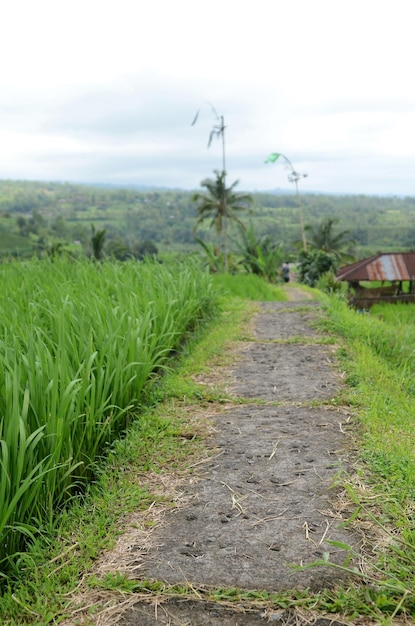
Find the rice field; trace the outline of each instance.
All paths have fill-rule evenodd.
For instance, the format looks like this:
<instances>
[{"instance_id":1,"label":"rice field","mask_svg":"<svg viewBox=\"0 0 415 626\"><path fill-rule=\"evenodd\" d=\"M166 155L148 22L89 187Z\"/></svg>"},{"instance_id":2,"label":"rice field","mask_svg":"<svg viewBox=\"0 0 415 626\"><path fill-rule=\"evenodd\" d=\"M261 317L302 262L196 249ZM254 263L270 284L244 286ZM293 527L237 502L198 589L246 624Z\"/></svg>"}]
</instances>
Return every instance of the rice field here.
<instances>
[{"instance_id":1,"label":"rice field","mask_svg":"<svg viewBox=\"0 0 415 626\"><path fill-rule=\"evenodd\" d=\"M209 276L192 264L162 265L155 263L94 263L89 261L73 262L63 259L51 261L33 261L0 266L0 567L4 577L13 566L16 556L38 533L50 529L58 512L91 480L97 458L139 413L139 408L152 384L167 365L172 352L178 349L189 331L212 312L216 300Z\"/></svg>"}]
</instances>

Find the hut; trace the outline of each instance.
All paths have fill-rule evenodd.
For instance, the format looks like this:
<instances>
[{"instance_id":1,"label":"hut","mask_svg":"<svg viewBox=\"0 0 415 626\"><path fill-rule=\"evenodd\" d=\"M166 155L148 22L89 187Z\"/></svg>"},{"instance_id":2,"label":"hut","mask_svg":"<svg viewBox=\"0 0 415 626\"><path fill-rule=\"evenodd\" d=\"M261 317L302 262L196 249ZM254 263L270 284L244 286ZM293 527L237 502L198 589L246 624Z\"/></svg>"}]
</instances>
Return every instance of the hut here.
<instances>
[{"instance_id":1,"label":"hut","mask_svg":"<svg viewBox=\"0 0 415 626\"><path fill-rule=\"evenodd\" d=\"M404 252L402 253L380 253L352 264L343 267L337 272L336 279L348 282L348 293L350 306L360 309L369 309L375 303L393 302L415 303L415 252ZM377 286L369 285L375 281Z\"/></svg>"}]
</instances>

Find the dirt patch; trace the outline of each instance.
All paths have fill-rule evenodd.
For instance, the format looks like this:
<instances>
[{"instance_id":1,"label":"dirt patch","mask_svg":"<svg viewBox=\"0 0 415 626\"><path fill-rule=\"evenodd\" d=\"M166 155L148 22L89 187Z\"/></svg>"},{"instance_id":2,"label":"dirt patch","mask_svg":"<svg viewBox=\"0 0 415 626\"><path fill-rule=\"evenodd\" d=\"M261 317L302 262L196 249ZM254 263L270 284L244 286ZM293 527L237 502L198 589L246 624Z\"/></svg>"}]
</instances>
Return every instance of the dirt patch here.
<instances>
[{"instance_id":1,"label":"dirt patch","mask_svg":"<svg viewBox=\"0 0 415 626\"><path fill-rule=\"evenodd\" d=\"M338 556L326 540L350 541L350 534L337 528L338 518L330 509L327 491L339 466L338 456L342 438L339 426L340 417L337 412L305 408L241 406L232 408L220 417L217 434L211 442L215 454L202 473L192 478L192 483L183 485L183 494L187 501L187 507L176 510L156 533L154 538L158 546L151 550L144 560L141 575L174 584L185 583L240 587L250 589L285 590L297 587L318 589L335 580L335 571L297 570L291 566L311 562L323 556L323 552L330 552L333 560Z\"/></svg>"},{"instance_id":2,"label":"dirt patch","mask_svg":"<svg viewBox=\"0 0 415 626\"><path fill-rule=\"evenodd\" d=\"M268 344L251 344L243 349L243 360L230 371L235 382L228 387L233 395L271 401L285 401L300 402L333 398L339 389L339 377L333 365L331 354L332 350L324 346L313 345L309 346L294 344L287 346Z\"/></svg>"},{"instance_id":3,"label":"dirt patch","mask_svg":"<svg viewBox=\"0 0 415 626\"><path fill-rule=\"evenodd\" d=\"M255 319L252 342L241 344L239 361L222 376L227 383L231 399L229 404L210 415L212 430L206 443L210 452L178 486L174 509L162 516L143 550L143 537L136 520L128 529L128 557L133 566L129 567L107 555L100 562L101 571L108 570L104 562L111 562L112 571L127 571L134 580L155 579L169 585L183 584L195 589L205 587L237 587L248 590L259 589L277 592L295 589L321 590L336 583L341 577L340 570L326 567L300 568L329 553L331 561L342 563L347 554L329 541L358 546L358 539L351 531L341 527L342 515L336 490L330 488L339 469L347 465L347 430L350 426L347 412L329 402L343 387L337 370L332 345L316 345L317 332L314 323L319 313L316 303L307 301L292 303L265 303ZM172 624L197 626L201 624L247 625L274 622L281 624L329 624L323 617L302 619L290 613L266 610L253 606L227 607L222 604L187 598L148 603L131 597L127 607L111 610L111 621L105 621L103 614L95 618L95 624Z\"/></svg>"}]
</instances>

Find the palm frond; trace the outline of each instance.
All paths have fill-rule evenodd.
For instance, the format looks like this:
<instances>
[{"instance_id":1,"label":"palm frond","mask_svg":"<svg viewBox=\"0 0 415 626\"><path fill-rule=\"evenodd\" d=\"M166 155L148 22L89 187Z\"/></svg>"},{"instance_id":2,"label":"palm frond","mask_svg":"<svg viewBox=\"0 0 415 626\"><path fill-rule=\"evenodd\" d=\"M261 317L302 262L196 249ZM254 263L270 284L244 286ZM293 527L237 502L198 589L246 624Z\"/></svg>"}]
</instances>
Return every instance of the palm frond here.
<instances>
[{"instance_id":1,"label":"palm frond","mask_svg":"<svg viewBox=\"0 0 415 626\"><path fill-rule=\"evenodd\" d=\"M195 116L191 124L191 126L195 125L195 122L196 124L200 111L200 107L197 111Z\"/></svg>"},{"instance_id":2,"label":"palm frond","mask_svg":"<svg viewBox=\"0 0 415 626\"><path fill-rule=\"evenodd\" d=\"M209 101L206 101L206 105L207 103L210 107L213 113L218 120L220 119L216 109L215 108Z\"/></svg>"}]
</instances>

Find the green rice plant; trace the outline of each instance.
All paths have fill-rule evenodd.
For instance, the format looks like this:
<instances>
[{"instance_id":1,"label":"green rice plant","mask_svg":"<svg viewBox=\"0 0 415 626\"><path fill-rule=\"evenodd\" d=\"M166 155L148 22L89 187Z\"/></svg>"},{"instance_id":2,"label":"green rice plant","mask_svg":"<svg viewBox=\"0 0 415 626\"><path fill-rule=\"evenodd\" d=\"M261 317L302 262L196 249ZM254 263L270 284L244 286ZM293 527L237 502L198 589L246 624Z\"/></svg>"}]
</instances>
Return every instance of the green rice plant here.
<instances>
[{"instance_id":1,"label":"green rice plant","mask_svg":"<svg viewBox=\"0 0 415 626\"><path fill-rule=\"evenodd\" d=\"M326 299L326 305L330 314L330 327L335 331L349 340L356 341L363 345L368 345L372 351L389 364L393 363L397 367L409 367L412 372L415 367L415 326L411 320L412 318L410 311L414 312L412 307L407 305L385 305L373 307L372 313L360 313L352 309L347 308L346 304L336 297ZM408 316L406 322L400 317L405 311ZM386 323L384 317L390 320Z\"/></svg>"},{"instance_id":2,"label":"green rice plant","mask_svg":"<svg viewBox=\"0 0 415 626\"><path fill-rule=\"evenodd\" d=\"M47 470L42 462L37 462L35 451L39 441L43 436L43 429L39 428L29 434L25 420L28 408L28 392L20 399L16 383L8 372L5 377L5 382L12 404L12 411L14 419L7 420L3 418L0 423L0 508L1 512L0 527L0 535L2 539L0 546L0 558L2 562L11 554L15 553L23 537L33 537L37 530L34 523L37 516L37 500L41 486L41 481ZM22 400L23 406L18 406Z\"/></svg>"},{"instance_id":3,"label":"green rice plant","mask_svg":"<svg viewBox=\"0 0 415 626\"><path fill-rule=\"evenodd\" d=\"M195 326L210 315L216 300L208 274L200 271L194 264L160 265L153 263L75 263L59 259L52 261L36 261L2 267L0 273L0 464L0 563L6 571L14 556L35 533L53 524L57 513L71 497L83 489L93 475L95 461L136 415L152 384L168 365L168 360Z\"/></svg>"},{"instance_id":4,"label":"green rice plant","mask_svg":"<svg viewBox=\"0 0 415 626\"><path fill-rule=\"evenodd\" d=\"M383 319L383 321L396 327L408 324L412 326L415 322L415 307L407 304L397 303L392 306L389 304L376 304L371 309L371 315L377 316Z\"/></svg>"}]
</instances>

